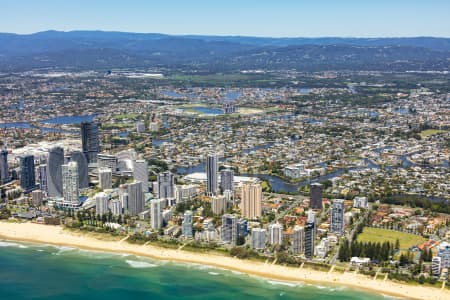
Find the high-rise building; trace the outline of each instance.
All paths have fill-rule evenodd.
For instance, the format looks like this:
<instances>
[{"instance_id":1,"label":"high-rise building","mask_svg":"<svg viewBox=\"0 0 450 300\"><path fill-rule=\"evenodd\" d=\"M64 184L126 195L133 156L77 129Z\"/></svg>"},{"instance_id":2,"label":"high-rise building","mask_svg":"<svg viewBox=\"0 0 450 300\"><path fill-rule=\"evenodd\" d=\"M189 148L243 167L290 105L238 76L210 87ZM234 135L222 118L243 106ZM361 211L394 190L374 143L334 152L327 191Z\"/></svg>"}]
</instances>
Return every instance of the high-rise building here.
<instances>
[{"instance_id":1,"label":"high-rise building","mask_svg":"<svg viewBox=\"0 0 450 300\"><path fill-rule=\"evenodd\" d=\"M161 200L159 199L153 199L151 202L151 210L150 208L151 216L151 226L154 230L158 230L162 228L163 221L162 218L161 204Z\"/></svg>"},{"instance_id":2,"label":"high-rise building","mask_svg":"<svg viewBox=\"0 0 450 300\"><path fill-rule=\"evenodd\" d=\"M32 196L32 200L33 206L40 206L42 203L44 196L43 191L39 190L35 190L31 192Z\"/></svg>"},{"instance_id":3,"label":"high-rise building","mask_svg":"<svg viewBox=\"0 0 450 300\"><path fill-rule=\"evenodd\" d=\"M282 230L283 229L281 225L277 223L269 225L269 241L271 245L277 245L275 244L281 245L283 241L283 237Z\"/></svg>"},{"instance_id":4,"label":"high-rise building","mask_svg":"<svg viewBox=\"0 0 450 300\"><path fill-rule=\"evenodd\" d=\"M100 215L102 215L108 213L109 209L108 206L109 198L108 194L104 193L105 192L100 192L95 195L96 209L96 213Z\"/></svg>"},{"instance_id":5,"label":"high-rise building","mask_svg":"<svg viewBox=\"0 0 450 300\"><path fill-rule=\"evenodd\" d=\"M50 149L47 160L47 167L46 171L47 179L48 197L63 197L63 185L62 170L62 166L64 163L64 152L63 148L59 147L55 147Z\"/></svg>"},{"instance_id":6,"label":"high-rise building","mask_svg":"<svg viewBox=\"0 0 450 300\"><path fill-rule=\"evenodd\" d=\"M304 244L305 234L304 227L296 226L294 227L293 236L293 253L297 254L305 252L304 251Z\"/></svg>"},{"instance_id":7,"label":"high-rise building","mask_svg":"<svg viewBox=\"0 0 450 300\"><path fill-rule=\"evenodd\" d=\"M166 172L159 173L157 177L158 185L158 195L160 199L170 199L175 198L174 191L174 175L169 171L164 171Z\"/></svg>"},{"instance_id":8,"label":"high-rise building","mask_svg":"<svg viewBox=\"0 0 450 300\"><path fill-rule=\"evenodd\" d=\"M136 216L141 212L144 210L145 201L144 194L142 190L142 183L140 182L135 182L128 184L128 212L130 216Z\"/></svg>"},{"instance_id":9,"label":"high-rise building","mask_svg":"<svg viewBox=\"0 0 450 300\"><path fill-rule=\"evenodd\" d=\"M442 260L441 257L440 257L437 256L432 258L432 274L435 276L439 276L441 273L442 267L442 263L441 265Z\"/></svg>"},{"instance_id":10,"label":"high-rise building","mask_svg":"<svg viewBox=\"0 0 450 300\"><path fill-rule=\"evenodd\" d=\"M22 189L26 192L33 190L36 186L35 176L34 157L33 155L26 155L20 158L20 185Z\"/></svg>"},{"instance_id":11,"label":"high-rise building","mask_svg":"<svg viewBox=\"0 0 450 300\"><path fill-rule=\"evenodd\" d=\"M139 181L143 183L142 184L143 192L146 193L149 191L148 170L148 163L144 160L135 160L133 166L133 177L135 181Z\"/></svg>"},{"instance_id":12,"label":"high-rise building","mask_svg":"<svg viewBox=\"0 0 450 300\"><path fill-rule=\"evenodd\" d=\"M100 168L110 168L113 173L116 173L117 170L118 160L116 156L108 154L97 154L97 167Z\"/></svg>"},{"instance_id":13,"label":"high-rise building","mask_svg":"<svg viewBox=\"0 0 450 300\"><path fill-rule=\"evenodd\" d=\"M206 165L207 182L206 191L207 195L216 195L218 191L218 158L216 154L210 154L207 156Z\"/></svg>"},{"instance_id":14,"label":"high-rise building","mask_svg":"<svg viewBox=\"0 0 450 300\"><path fill-rule=\"evenodd\" d=\"M316 235L316 231L315 216L314 212L310 210L308 213L308 217L307 222L305 228L305 256L308 258L312 258L314 255L314 250Z\"/></svg>"},{"instance_id":15,"label":"high-rise building","mask_svg":"<svg viewBox=\"0 0 450 300\"><path fill-rule=\"evenodd\" d=\"M8 152L5 146L0 151L0 183L5 183L9 180L8 163Z\"/></svg>"},{"instance_id":16,"label":"high-rise building","mask_svg":"<svg viewBox=\"0 0 450 300\"><path fill-rule=\"evenodd\" d=\"M88 163L93 163L97 162L97 155L100 151L98 124L94 122L82 122L81 125L82 150L86 157Z\"/></svg>"},{"instance_id":17,"label":"high-rise building","mask_svg":"<svg viewBox=\"0 0 450 300\"><path fill-rule=\"evenodd\" d=\"M110 205L112 214L115 216L118 216L122 214L122 203L119 199L115 199L111 201Z\"/></svg>"},{"instance_id":18,"label":"high-rise building","mask_svg":"<svg viewBox=\"0 0 450 300\"><path fill-rule=\"evenodd\" d=\"M261 250L265 248L266 234L266 229L258 228L253 228L251 232L252 238L252 248L254 249Z\"/></svg>"},{"instance_id":19,"label":"high-rise building","mask_svg":"<svg viewBox=\"0 0 450 300\"><path fill-rule=\"evenodd\" d=\"M39 165L39 182L40 190L44 192L46 194L48 193L47 176L47 165L45 164L41 165Z\"/></svg>"},{"instance_id":20,"label":"high-rise building","mask_svg":"<svg viewBox=\"0 0 450 300\"><path fill-rule=\"evenodd\" d=\"M70 154L70 161L72 161L76 162L78 166L79 186L80 189L89 188L88 162L87 159L84 153L80 151L75 151Z\"/></svg>"},{"instance_id":21,"label":"high-rise building","mask_svg":"<svg viewBox=\"0 0 450 300\"><path fill-rule=\"evenodd\" d=\"M233 191L234 171L231 169L224 169L220 171L220 179L221 177L220 185L222 193L225 191Z\"/></svg>"},{"instance_id":22,"label":"high-rise building","mask_svg":"<svg viewBox=\"0 0 450 300\"><path fill-rule=\"evenodd\" d=\"M252 183L246 183L242 185L241 196L241 202L240 207L242 216L251 219L255 219L261 216L262 212L262 188L260 184Z\"/></svg>"},{"instance_id":23,"label":"high-rise building","mask_svg":"<svg viewBox=\"0 0 450 300\"><path fill-rule=\"evenodd\" d=\"M227 208L227 200L222 196L214 196L212 199L211 204L212 212L217 215L221 215L226 212Z\"/></svg>"},{"instance_id":24,"label":"high-rise building","mask_svg":"<svg viewBox=\"0 0 450 300\"><path fill-rule=\"evenodd\" d=\"M63 187L64 205L71 206L79 206L80 202L78 185L79 183L77 162L69 162L68 164L62 165L62 183Z\"/></svg>"},{"instance_id":25,"label":"high-rise building","mask_svg":"<svg viewBox=\"0 0 450 300\"><path fill-rule=\"evenodd\" d=\"M344 200L342 199L334 199L332 203L331 212L331 221L330 232L333 232L342 235L344 232L344 211L345 213Z\"/></svg>"},{"instance_id":26,"label":"high-rise building","mask_svg":"<svg viewBox=\"0 0 450 300\"><path fill-rule=\"evenodd\" d=\"M447 242L442 242L439 244L437 256L441 258L441 267L442 269L446 268L450 268L450 244Z\"/></svg>"},{"instance_id":27,"label":"high-rise building","mask_svg":"<svg viewBox=\"0 0 450 300\"><path fill-rule=\"evenodd\" d=\"M226 243L231 243L232 245L236 245L237 237L237 219L235 215L227 214L226 214L222 216L221 238L221 240Z\"/></svg>"},{"instance_id":28,"label":"high-rise building","mask_svg":"<svg viewBox=\"0 0 450 300\"><path fill-rule=\"evenodd\" d=\"M312 183L310 187L310 208L315 209L322 209L322 184L318 183Z\"/></svg>"},{"instance_id":29,"label":"high-rise building","mask_svg":"<svg viewBox=\"0 0 450 300\"><path fill-rule=\"evenodd\" d=\"M111 169L107 168L99 168L98 171L99 185L101 189L111 189L112 187L112 174Z\"/></svg>"},{"instance_id":30,"label":"high-rise building","mask_svg":"<svg viewBox=\"0 0 450 300\"><path fill-rule=\"evenodd\" d=\"M193 236L192 228L193 226L192 211L188 211L185 211L183 220L182 225L182 235L187 238L192 238Z\"/></svg>"}]
</instances>

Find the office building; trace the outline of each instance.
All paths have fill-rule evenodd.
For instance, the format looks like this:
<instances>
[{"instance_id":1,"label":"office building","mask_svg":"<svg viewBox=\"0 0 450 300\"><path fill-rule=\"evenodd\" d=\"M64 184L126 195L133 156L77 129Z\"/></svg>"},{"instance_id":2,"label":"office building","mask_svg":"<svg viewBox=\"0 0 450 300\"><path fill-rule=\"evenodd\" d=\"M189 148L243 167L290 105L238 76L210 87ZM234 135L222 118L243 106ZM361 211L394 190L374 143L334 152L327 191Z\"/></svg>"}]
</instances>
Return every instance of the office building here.
<instances>
[{"instance_id":1,"label":"office building","mask_svg":"<svg viewBox=\"0 0 450 300\"><path fill-rule=\"evenodd\" d=\"M242 185L241 194L241 202L240 206L241 210L241 213L243 217L251 219L255 219L261 216L262 212L262 188L260 184L254 183L246 183Z\"/></svg>"},{"instance_id":2,"label":"office building","mask_svg":"<svg viewBox=\"0 0 450 300\"><path fill-rule=\"evenodd\" d=\"M28 192L32 190L36 187L35 174L34 156L32 155L25 155L20 158L20 185L22 189L26 192Z\"/></svg>"},{"instance_id":3,"label":"office building","mask_svg":"<svg viewBox=\"0 0 450 300\"><path fill-rule=\"evenodd\" d=\"M111 189L112 187L112 174L111 169L107 168L100 168L99 170L98 168L98 173L99 185L102 190L107 189Z\"/></svg>"},{"instance_id":4,"label":"office building","mask_svg":"<svg viewBox=\"0 0 450 300\"><path fill-rule=\"evenodd\" d=\"M149 192L149 185L148 176L149 178L148 171L148 163L144 160L135 160L133 166L133 177L135 181L140 181L142 184L143 192L145 193Z\"/></svg>"},{"instance_id":5,"label":"office building","mask_svg":"<svg viewBox=\"0 0 450 300\"><path fill-rule=\"evenodd\" d=\"M225 213L227 209L227 202L224 196L215 196L213 198L212 196L211 204L212 212L217 215L221 215Z\"/></svg>"},{"instance_id":6,"label":"office building","mask_svg":"<svg viewBox=\"0 0 450 300\"><path fill-rule=\"evenodd\" d=\"M75 151L70 154L70 161L72 161L76 162L78 166L79 186L80 189L89 188L88 162L87 159L84 153L80 151Z\"/></svg>"},{"instance_id":7,"label":"office building","mask_svg":"<svg viewBox=\"0 0 450 300\"><path fill-rule=\"evenodd\" d=\"M40 190L44 192L46 194L48 193L47 178L47 165L45 164L41 165L40 164L38 170L39 176L39 184Z\"/></svg>"},{"instance_id":8,"label":"office building","mask_svg":"<svg viewBox=\"0 0 450 300\"><path fill-rule=\"evenodd\" d=\"M50 148L47 160L47 167L46 171L47 181L48 197L63 197L63 185L62 166L64 163L64 152L63 148L59 147L55 147L51 149Z\"/></svg>"},{"instance_id":9,"label":"office building","mask_svg":"<svg viewBox=\"0 0 450 300\"><path fill-rule=\"evenodd\" d=\"M5 146L0 151L0 182L1 184L6 183L9 179L9 175L8 168L9 170L8 163L8 152Z\"/></svg>"},{"instance_id":10,"label":"office building","mask_svg":"<svg viewBox=\"0 0 450 300\"><path fill-rule=\"evenodd\" d=\"M162 228L163 222L161 208L161 200L159 199L153 199L151 202L151 210L150 208L151 214L151 226L154 230L158 230Z\"/></svg>"},{"instance_id":11,"label":"office building","mask_svg":"<svg viewBox=\"0 0 450 300\"><path fill-rule=\"evenodd\" d=\"M83 153L84 153L88 163L93 163L97 162L97 156L100 151L99 135L98 124L94 122L81 122L81 129L82 149Z\"/></svg>"},{"instance_id":12,"label":"office building","mask_svg":"<svg viewBox=\"0 0 450 300\"><path fill-rule=\"evenodd\" d=\"M158 197L161 199L171 199L175 198L174 189L174 175L169 171L164 171L166 172L159 173L157 177L158 187Z\"/></svg>"},{"instance_id":13,"label":"office building","mask_svg":"<svg viewBox=\"0 0 450 300\"><path fill-rule=\"evenodd\" d=\"M81 205L80 204L79 191L78 186L79 182L78 175L78 167L76 162L69 162L68 164L62 165L62 172L63 194L64 200L63 204L67 206L71 206L72 207Z\"/></svg>"},{"instance_id":14,"label":"office building","mask_svg":"<svg viewBox=\"0 0 450 300\"><path fill-rule=\"evenodd\" d=\"M322 184L318 183L312 183L310 187L310 208L315 209L322 209Z\"/></svg>"},{"instance_id":15,"label":"office building","mask_svg":"<svg viewBox=\"0 0 450 300\"><path fill-rule=\"evenodd\" d=\"M344 233L344 211L345 213L344 200L342 199L334 199L332 203L331 212L331 221L330 232L333 232L338 234L341 235Z\"/></svg>"},{"instance_id":16,"label":"office building","mask_svg":"<svg viewBox=\"0 0 450 300\"><path fill-rule=\"evenodd\" d=\"M145 202L144 194L142 190L142 183L140 182L134 182L129 184L128 185L128 209L127 209L130 216L136 216L141 212L144 210Z\"/></svg>"},{"instance_id":17,"label":"office building","mask_svg":"<svg viewBox=\"0 0 450 300\"><path fill-rule=\"evenodd\" d=\"M192 212L188 210L184 214L184 216L182 224L182 235L187 238L192 238L193 236L193 232L192 227L193 229L193 223Z\"/></svg>"},{"instance_id":18,"label":"office building","mask_svg":"<svg viewBox=\"0 0 450 300\"><path fill-rule=\"evenodd\" d=\"M109 195L103 192L99 192L101 193L97 193L94 198L95 198L96 208L96 213L99 215L103 215L107 213L108 213L109 209L108 205L109 199Z\"/></svg>"},{"instance_id":19,"label":"office building","mask_svg":"<svg viewBox=\"0 0 450 300\"><path fill-rule=\"evenodd\" d=\"M296 226L294 227L293 236L293 245L292 249L294 254L299 254L304 252L304 246L305 232L304 227Z\"/></svg>"},{"instance_id":20,"label":"office building","mask_svg":"<svg viewBox=\"0 0 450 300\"><path fill-rule=\"evenodd\" d=\"M234 171L231 169L224 169L220 171L220 186L222 193L225 191L233 191Z\"/></svg>"},{"instance_id":21,"label":"office building","mask_svg":"<svg viewBox=\"0 0 450 300\"><path fill-rule=\"evenodd\" d=\"M253 228L251 232L252 238L252 248L257 250L261 250L265 249L266 233L266 229L258 228Z\"/></svg>"},{"instance_id":22,"label":"office building","mask_svg":"<svg viewBox=\"0 0 450 300\"><path fill-rule=\"evenodd\" d=\"M276 223L277 224L273 224L269 225L269 241L271 245L281 245L283 241L282 227L280 224Z\"/></svg>"},{"instance_id":23,"label":"office building","mask_svg":"<svg viewBox=\"0 0 450 300\"><path fill-rule=\"evenodd\" d=\"M209 154L207 157L206 164L207 183L206 190L206 194L210 196L215 195L217 194L218 190L218 159L217 155L213 154Z\"/></svg>"}]
</instances>

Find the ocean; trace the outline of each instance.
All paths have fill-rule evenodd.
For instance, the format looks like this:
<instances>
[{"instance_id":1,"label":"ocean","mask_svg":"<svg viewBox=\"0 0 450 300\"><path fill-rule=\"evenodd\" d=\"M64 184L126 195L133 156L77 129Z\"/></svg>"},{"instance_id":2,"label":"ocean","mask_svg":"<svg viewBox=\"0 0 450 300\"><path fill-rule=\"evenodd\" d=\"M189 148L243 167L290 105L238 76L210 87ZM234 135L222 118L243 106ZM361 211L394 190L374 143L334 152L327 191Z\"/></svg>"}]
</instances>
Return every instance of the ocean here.
<instances>
[{"instance_id":1,"label":"ocean","mask_svg":"<svg viewBox=\"0 0 450 300\"><path fill-rule=\"evenodd\" d=\"M199 265L160 261L130 255L81 250L75 248L4 241L0 241L0 299L56 299L61 300L70 299L123 300L128 299L151 300L190 299L232 300L245 299L331 299L336 300L343 299L374 300L388 298L382 295L371 294L343 287L288 283L265 279L236 272Z\"/></svg>"}]
</instances>

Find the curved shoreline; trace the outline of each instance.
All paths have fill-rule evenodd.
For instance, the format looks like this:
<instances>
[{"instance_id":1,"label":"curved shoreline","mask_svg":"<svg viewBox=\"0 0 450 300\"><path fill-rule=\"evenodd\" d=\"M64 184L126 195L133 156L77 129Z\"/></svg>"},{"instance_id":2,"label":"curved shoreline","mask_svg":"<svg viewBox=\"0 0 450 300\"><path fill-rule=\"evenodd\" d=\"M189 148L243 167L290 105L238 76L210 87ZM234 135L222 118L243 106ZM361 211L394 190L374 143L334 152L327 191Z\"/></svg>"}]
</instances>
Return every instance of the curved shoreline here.
<instances>
[{"instance_id":1,"label":"curved shoreline","mask_svg":"<svg viewBox=\"0 0 450 300\"><path fill-rule=\"evenodd\" d=\"M407 285L391 281L374 280L364 275L349 273L332 273L319 271L307 268L298 268L267 264L260 262L244 260L215 254L201 253L172 249L161 248L150 245L136 245L118 241L107 241L81 234L77 234L66 231L60 226L44 225L29 223L12 223L0 222L0 238L10 240L59 246L68 246L88 250L117 253L125 253L160 260L207 265L231 271L235 271L268 279L297 283L327 284L333 286L344 286L371 293L411 299L429 299L438 300L450 299L450 291L446 289L442 290L437 288L411 285Z\"/></svg>"}]
</instances>

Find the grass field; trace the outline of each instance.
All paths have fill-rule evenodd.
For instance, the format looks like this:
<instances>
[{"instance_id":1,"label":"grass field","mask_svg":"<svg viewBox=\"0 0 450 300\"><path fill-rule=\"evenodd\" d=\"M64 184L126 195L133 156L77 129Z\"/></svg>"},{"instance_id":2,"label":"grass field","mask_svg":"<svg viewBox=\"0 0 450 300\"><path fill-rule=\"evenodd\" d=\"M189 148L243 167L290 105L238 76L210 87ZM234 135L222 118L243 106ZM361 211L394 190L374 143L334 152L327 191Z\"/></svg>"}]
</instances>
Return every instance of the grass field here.
<instances>
[{"instance_id":1,"label":"grass field","mask_svg":"<svg viewBox=\"0 0 450 300\"><path fill-rule=\"evenodd\" d=\"M420 134L421 138L425 138L433 135L441 133L445 133L447 131L443 130L429 129L425 130L424 130L420 132Z\"/></svg>"},{"instance_id":2,"label":"grass field","mask_svg":"<svg viewBox=\"0 0 450 300\"><path fill-rule=\"evenodd\" d=\"M358 235L357 241L370 242L381 242L388 241L395 244L397 237L399 240L401 249L405 250L414 245L416 245L426 241L426 239L416 235L402 232L384 229L379 228L375 228L365 227L362 233Z\"/></svg>"}]
</instances>

